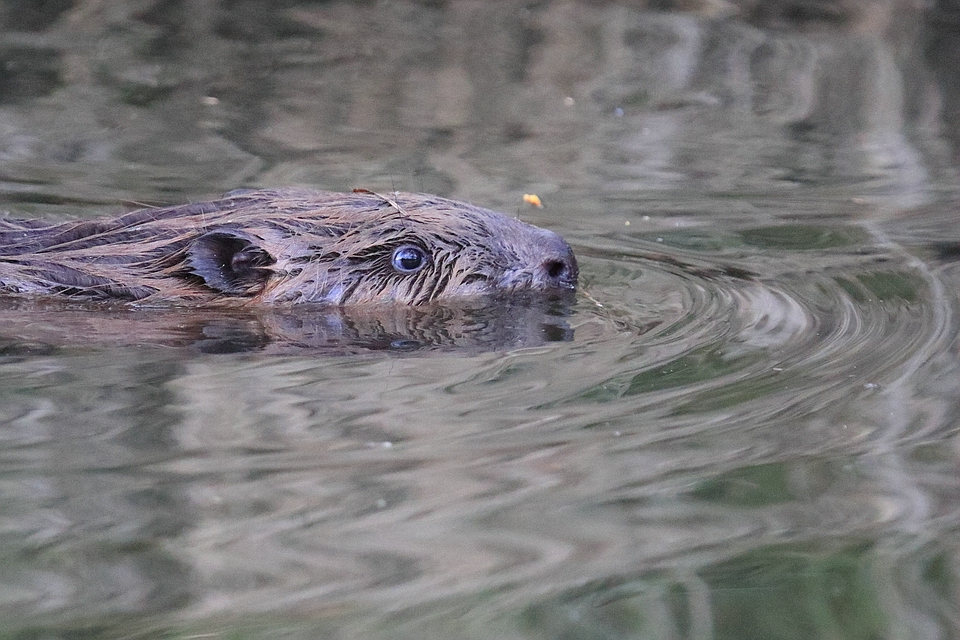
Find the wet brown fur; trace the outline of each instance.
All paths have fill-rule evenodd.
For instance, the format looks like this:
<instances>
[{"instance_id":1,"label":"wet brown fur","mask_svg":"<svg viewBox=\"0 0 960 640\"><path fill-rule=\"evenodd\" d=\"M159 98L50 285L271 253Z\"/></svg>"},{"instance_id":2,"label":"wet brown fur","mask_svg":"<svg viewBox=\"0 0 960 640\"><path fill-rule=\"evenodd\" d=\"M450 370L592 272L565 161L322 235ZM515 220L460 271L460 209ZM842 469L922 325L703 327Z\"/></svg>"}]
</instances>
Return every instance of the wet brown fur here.
<instances>
[{"instance_id":1,"label":"wet brown fur","mask_svg":"<svg viewBox=\"0 0 960 640\"><path fill-rule=\"evenodd\" d=\"M141 209L115 218L53 224L0 218L0 292L30 295L58 295L84 299L110 299L132 301L233 302L361 304L379 302L417 304L523 289L573 289L577 275L576 262L568 245L555 234L481 208L433 196L409 194L337 193L289 189L233 192L220 200L165 208ZM418 246L429 256L427 265L415 273L401 273L391 266L391 254L400 246Z\"/></svg>"}]
</instances>

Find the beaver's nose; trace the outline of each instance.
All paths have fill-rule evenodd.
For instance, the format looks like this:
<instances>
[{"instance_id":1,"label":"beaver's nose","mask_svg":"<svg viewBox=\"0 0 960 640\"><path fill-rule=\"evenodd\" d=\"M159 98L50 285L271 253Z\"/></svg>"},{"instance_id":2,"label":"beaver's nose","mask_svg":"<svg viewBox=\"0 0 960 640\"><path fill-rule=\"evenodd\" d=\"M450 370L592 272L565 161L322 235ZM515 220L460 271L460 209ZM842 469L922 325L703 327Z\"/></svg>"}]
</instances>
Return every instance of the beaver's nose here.
<instances>
[{"instance_id":1,"label":"beaver's nose","mask_svg":"<svg viewBox=\"0 0 960 640\"><path fill-rule=\"evenodd\" d=\"M539 264L536 269L536 280L543 288L564 289L575 289L578 275L578 265L572 249L560 236L551 232L545 232Z\"/></svg>"}]
</instances>

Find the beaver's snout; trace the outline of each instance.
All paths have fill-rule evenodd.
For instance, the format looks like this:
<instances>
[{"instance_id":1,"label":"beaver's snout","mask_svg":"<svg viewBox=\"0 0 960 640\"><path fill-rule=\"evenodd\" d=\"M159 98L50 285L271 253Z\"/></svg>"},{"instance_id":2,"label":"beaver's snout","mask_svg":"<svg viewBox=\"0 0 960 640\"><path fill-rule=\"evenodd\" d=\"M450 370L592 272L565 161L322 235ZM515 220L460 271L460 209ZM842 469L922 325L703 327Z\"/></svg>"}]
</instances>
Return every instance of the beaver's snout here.
<instances>
[{"instance_id":1,"label":"beaver's snout","mask_svg":"<svg viewBox=\"0 0 960 640\"><path fill-rule=\"evenodd\" d=\"M560 236L553 232L532 227L527 227L534 230L537 237L526 245L526 249L519 251L531 268L531 278L529 283L523 283L530 288L544 290L551 289L564 290L575 289L578 276L578 265L572 249L568 243ZM512 274L515 279L518 274Z\"/></svg>"},{"instance_id":2,"label":"beaver's snout","mask_svg":"<svg viewBox=\"0 0 960 640\"><path fill-rule=\"evenodd\" d=\"M572 248L559 235L551 234L555 238L549 251L540 266L540 279L549 288L572 289L576 287L578 276L578 266Z\"/></svg>"}]
</instances>

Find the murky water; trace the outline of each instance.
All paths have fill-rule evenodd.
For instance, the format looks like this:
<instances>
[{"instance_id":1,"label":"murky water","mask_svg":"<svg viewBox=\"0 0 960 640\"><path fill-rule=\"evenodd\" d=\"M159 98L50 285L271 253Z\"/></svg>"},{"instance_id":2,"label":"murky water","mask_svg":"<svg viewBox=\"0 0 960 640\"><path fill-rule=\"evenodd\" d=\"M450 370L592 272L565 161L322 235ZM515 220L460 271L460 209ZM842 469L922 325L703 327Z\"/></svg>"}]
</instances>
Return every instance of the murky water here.
<instances>
[{"instance_id":1,"label":"murky water","mask_svg":"<svg viewBox=\"0 0 960 640\"><path fill-rule=\"evenodd\" d=\"M0 311L0 634L13 638L960 638L960 371L960 256L956 23L948 2L924 14L907 3L823 5L821 14L774 2L753 6L688 3L678 12L645 12L632 3L377 3L79 2L0 5L9 22L0 49L0 200L15 215L97 215L134 202L182 202L249 185L423 189L495 207L564 234L577 251L582 273L577 301L525 301L492 309L400 310L387 315L263 309L244 314L69 306L5 300ZM521 205L525 191L541 195L543 210Z\"/></svg>"}]
</instances>

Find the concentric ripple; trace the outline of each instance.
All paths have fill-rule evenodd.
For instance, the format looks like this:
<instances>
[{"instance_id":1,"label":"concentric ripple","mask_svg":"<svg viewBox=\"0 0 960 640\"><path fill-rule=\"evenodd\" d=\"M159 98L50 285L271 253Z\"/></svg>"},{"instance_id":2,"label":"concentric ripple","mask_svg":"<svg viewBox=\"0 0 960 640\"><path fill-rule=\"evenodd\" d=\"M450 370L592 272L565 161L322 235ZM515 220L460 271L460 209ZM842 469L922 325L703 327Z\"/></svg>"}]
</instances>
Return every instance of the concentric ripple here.
<instances>
[{"instance_id":1,"label":"concentric ripple","mask_svg":"<svg viewBox=\"0 0 960 640\"><path fill-rule=\"evenodd\" d=\"M950 305L938 281L921 262L903 250L874 243L861 228L837 228L810 238L798 229L799 238L788 251L783 236L757 250L763 235L758 229L729 236L722 249L706 252L689 249L690 238L673 238L674 243L627 237L583 250L588 294L598 306L591 311L629 340L608 376L560 402L633 400L633 409L667 407L673 416L720 410L755 423L774 416L810 414L853 396L873 393L909 378L915 367L945 350L952 335ZM609 335L596 339L609 344ZM615 421L619 428L630 418Z\"/></svg>"}]
</instances>

